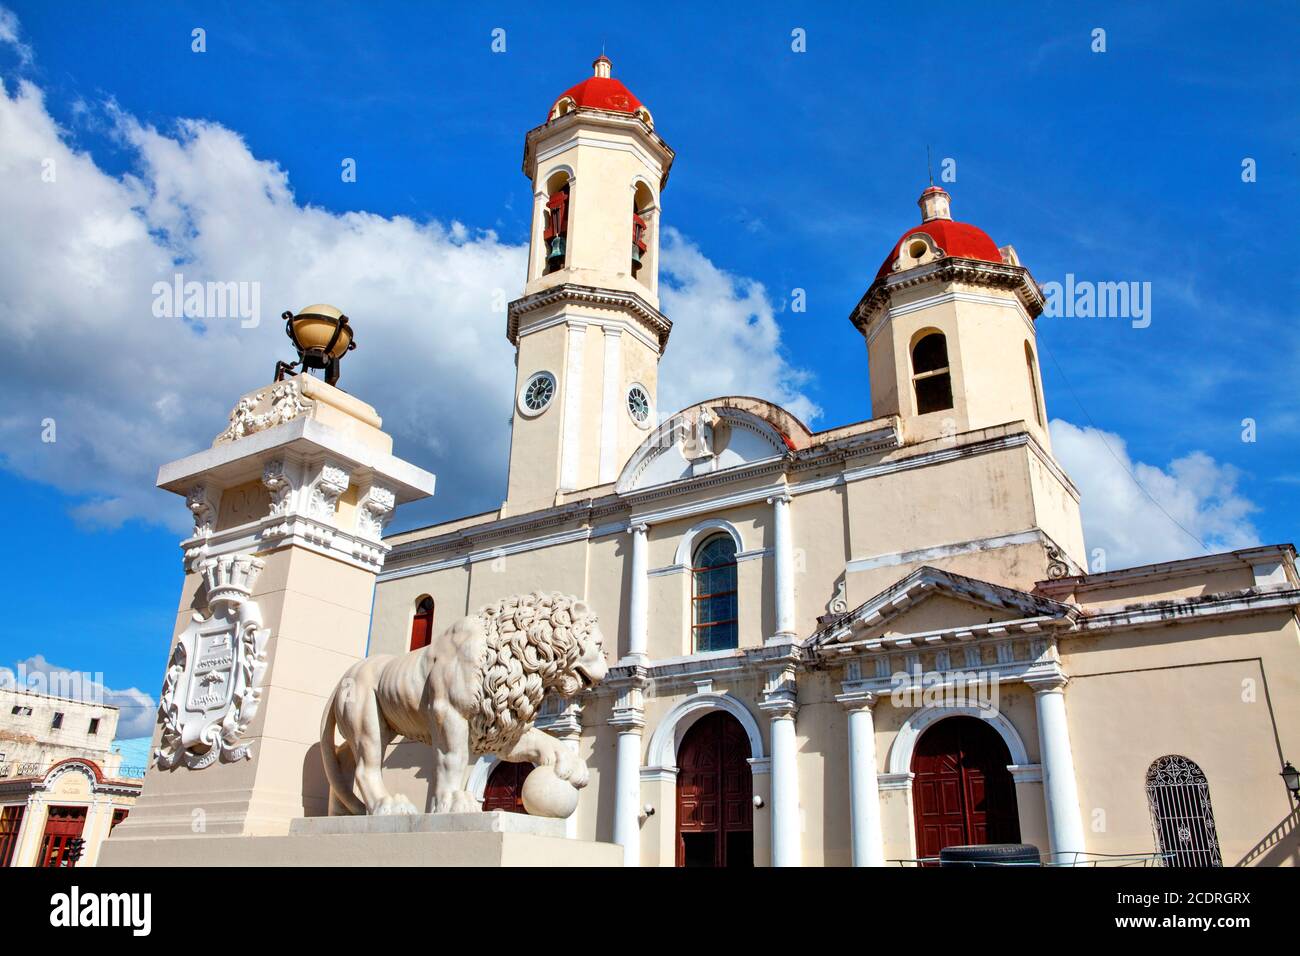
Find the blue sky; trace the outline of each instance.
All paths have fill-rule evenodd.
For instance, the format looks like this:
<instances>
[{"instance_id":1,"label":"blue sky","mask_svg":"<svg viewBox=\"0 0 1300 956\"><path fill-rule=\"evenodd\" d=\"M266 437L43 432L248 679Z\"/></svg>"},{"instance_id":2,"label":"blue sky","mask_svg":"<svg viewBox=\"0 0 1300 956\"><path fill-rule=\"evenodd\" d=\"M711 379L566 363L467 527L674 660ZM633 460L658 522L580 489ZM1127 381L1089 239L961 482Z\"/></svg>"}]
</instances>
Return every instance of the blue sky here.
<instances>
[{"instance_id":1,"label":"blue sky","mask_svg":"<svg viewBox=\"0 0 1300 956\"><path fill-rule=\"evenodd\" d=\"M926 180L926 148L956 164L952 212L1015 248L1036 279L1151 282L1152 324L1140 330L1124 319L1041 318L1038 330L1049 414L1064 421L1057 450L1084 492L1090 545L1101 541L1123 561L1200 553L1124 472L1211 548L1293 540L1300 424L1292 381L1300 344L1296 326L1297 16L1293 5L1102 5L1083 13L1071 5L745 6L743 16L706 7L578 5L472 10L412 3L72 3L2 1L0 62L11 136L0 136L1 321L17 344L1 356L0 477L13 564L0 587L10 612L0 627L0 664L32 658L102 674L107 685L155 694L176 609L183 505L149 486L157 465L210 442L236 395L263 382L285 347L274 322L246 338L206 329L179 340L148 313L148 279L177 263L197 278L262 280L268 315L312 301L339 301L356 320L360 345L345 374L391 423L399 452L440 475L438 500L399 518L399 526L493 508L503 495L505 428L512 382L503 318L474 297L487 284L519 294L530 189L520 171L523 137L604 46L620 79L649 106L678 157L663 199L663 222L674 229L664 308L677 324L664 363L668 390L683 403L742 388L813 411L817 429L870 417L864 346L846 317L900 233L919 221L915 201ZM70 346L59 330L74 326L121 349L110 370ZM31 172L62 143L60 185L41 194ZM59 442L41 447L36 437L47 414L59 420ZM463 413L466 390L491 406L482 422ZM199 389L168 376L185 365L208 382ZM807 290L807 313L786 308L793 289ZM340 180L342 158L357 160L357 182ZM193 28L206 29L207 52L191 52ZM506 53L491 53L492 29L506 30ZM793 28L806 30L806 53L791 50ZM1243 159L1255 160L1258 181L1242 182ZM1105 29L1106 52L1092 52L1094 28ZM1242 441L1242 419L1255 420L1256 441Z\"/></svg>"}]
</instances>

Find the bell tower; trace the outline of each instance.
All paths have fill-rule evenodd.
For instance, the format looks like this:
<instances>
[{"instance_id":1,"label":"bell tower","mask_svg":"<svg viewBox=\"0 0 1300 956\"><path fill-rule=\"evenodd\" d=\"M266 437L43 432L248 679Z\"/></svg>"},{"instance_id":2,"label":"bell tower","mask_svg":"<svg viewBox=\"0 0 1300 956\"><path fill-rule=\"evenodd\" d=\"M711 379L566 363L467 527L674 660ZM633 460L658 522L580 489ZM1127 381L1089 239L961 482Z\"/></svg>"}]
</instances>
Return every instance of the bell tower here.
<instances>
[{"instance_id":1,"label":"bell tower","mask_svg":"<svg viewBox=\"0 0 1300 956\"><path fill-rule=\"evenodd\" d=\"M1050 445L1038 357L1035 321L1044 306L1041 291L1010 245L999 248L979 227L951 219L951 196L941 187L930 185L918 199L923 221L902 235L850 317L867 341L873 417L900 415L909 443L1020 421L1046 450Z\"/></svg>"},{"instance_id":2,"label":"bell tower","mask_svg":"<svg viewBox=\"0 0 1300 956\"><path fill-rule=\"evenodd\" d=\"M593 62L593 75L565 92L553 103L545 123L527 133L522 170L532 183L534 199L527 274L523 296L509 304L507 337L518 349L506 513L520 513L554 505L564 493L614 482L627 459L657 422L657 368L672 325L659 309L660 196L675 154L656 132L650 111L613 75L611 61L602 55Z\"/></svg>"}]
</instances>

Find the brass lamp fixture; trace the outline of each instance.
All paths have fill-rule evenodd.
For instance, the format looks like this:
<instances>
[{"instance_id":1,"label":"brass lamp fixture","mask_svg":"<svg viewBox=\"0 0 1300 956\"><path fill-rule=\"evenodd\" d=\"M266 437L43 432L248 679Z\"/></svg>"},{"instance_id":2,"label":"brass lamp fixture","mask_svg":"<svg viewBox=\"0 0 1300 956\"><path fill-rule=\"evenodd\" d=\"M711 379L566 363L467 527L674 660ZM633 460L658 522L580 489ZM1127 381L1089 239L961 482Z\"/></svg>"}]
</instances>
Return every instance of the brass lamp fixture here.
<instances>
[{"instance_id":1,"label":"brass lamp fixture","mask_svg":"<svg viewBox=\"0 0 1300 956\"><path fill-rule=\"evenodd\" d=\"M277 362L275 380L280 382L286 375L297 374L295 368L324 370L326 383L335 386L340 374L339 364L343 355L356 347L348 317L336 308L327 304L315 304L303 308L296 314L286 310L282 316L286 323L286 332L298 352L298 363Z\"/></svg>"}]
</instances>

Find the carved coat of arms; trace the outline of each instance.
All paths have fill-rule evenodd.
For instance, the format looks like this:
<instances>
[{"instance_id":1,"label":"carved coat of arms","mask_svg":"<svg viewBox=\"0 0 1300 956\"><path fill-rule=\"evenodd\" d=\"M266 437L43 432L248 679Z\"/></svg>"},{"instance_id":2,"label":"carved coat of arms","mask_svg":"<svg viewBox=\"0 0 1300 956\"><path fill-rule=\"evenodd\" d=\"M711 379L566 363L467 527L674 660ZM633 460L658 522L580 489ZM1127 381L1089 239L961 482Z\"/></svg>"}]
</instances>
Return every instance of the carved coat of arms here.
<instances>
[{"instance_id":1,"label":"carved coat of arms","mask_svg":"<svg viewBox=\"0 0 1300 956\"><path fill-rule=\"evenodd\" d=\"M264 562L250 555L227 555L204 560L199 567L207 582L209 615L197 614L176 641L162 689L159 711L162 735L154 756L161 770L181 766L200 770L218 760L230 762L251 757L249 746L240 742L257 712L266 664L266 645L270 632L262 625L259 608L250 598L253 584Z\"/></svg>"}]
</instances>

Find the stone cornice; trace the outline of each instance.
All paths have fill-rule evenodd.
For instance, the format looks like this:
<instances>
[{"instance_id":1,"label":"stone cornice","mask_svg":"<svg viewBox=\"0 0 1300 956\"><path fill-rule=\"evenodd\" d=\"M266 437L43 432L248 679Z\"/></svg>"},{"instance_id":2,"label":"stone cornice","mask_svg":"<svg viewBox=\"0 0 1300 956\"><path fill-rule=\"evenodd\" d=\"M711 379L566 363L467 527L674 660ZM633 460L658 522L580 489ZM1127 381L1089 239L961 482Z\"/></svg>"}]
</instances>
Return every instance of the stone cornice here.
<instances>
[{"instance_id":1,"label":"stone cornice","mask_svg":"<svg viewBox=\"0 0 1300 956\"><path fill-rule=\"evenodd\" d=\"M656 337L661 353L666 346L672 326L670 320L640 296L633 292L566 283L513 300L508 306L507 339L517 347L522 316L553 305L572 303L619 310L629 313L641 322Z\"/></svg>"},{"instance_id":2,"label":"stone cornice","mask_svg":"<svg viewBox=\"0 0 1300 956\"><path fill-rule=\"evenodd\" d=\"M778 490L776 482L747 488L704 502L690 500L677 507L652 510L655 501L688 498L705 489L740 484L767 476L787 476L783 489L797 495L885 474L923 467L966 456L984 454L1027 445L1040 459L1051 459L1026 431L930 450L868 465L857 465L828 476L800 481L797 474L900 447L896 430L888 428L842 438L827 446L815 445L803 451L648 488L581 499L534 512L481 522L425 538L408 539L392 547L381 580L461 565L475 560L625 531L629 520L651 524L697 513L711 512L762 501ZM519 535L565 527L569 529L520 541ZM492 542L503 538L510 542L493 549Z\"/></svg>"},{"instance_id":3,"label":"stone cornice","mask_svg":"<svg viewBox=\"0 0 1300 956\"><path fill-rule=\"evenodd\" d=\"M1103 631L1176 624L1195 619L1211 617L1226 617L1270 611L1286 611L1300 608L1300 587L1279 587L1275 588L1251 588L1237 591L1129 605L1108 611L1085 611L1072 630L1063 632L1064 637L1073 633Z\"/></svg>"},{"instance_id":4,"label":"stone cornice","mask_svg":"<svg viewBox=\"0 0 1300 956\"><path fill-rule=\"evenodd\" d=\"M1012 291L1031 318L1037 317L1043 309L1044 301L1041 291L1026 267L948 256L929 264L884 276L874 281L848 317L865 336L872 319L891 299L896 292L930 282L943 283L960 283Z\"/></svg>"},{"instance_id":5,"label":"stone cornice","mask_svg":"<svg viewBox=\"0 0 1300 956\"><path fill-rule=\"evenodd\" d=\"M667 183L675 152L653 128L635 115L589 107L581 107L533 128L526 133L522 164L522 173L531 180L540 147L544 140L578 133L581 126L629 134L645 149L659 160L663 169L659 188L661 192Z\"/></svg>"},{"instance_id":6,"label":"stone cornice","mask_svg":"<svg viewBox=\"0 0 1300 956\"><path fill-rule=\"evenodd\" d=\"M387 564L396 571L422 557L461 550L459 555L448 554L447 560L469 561L476 544L494 539L569 525L581 525L571 533L583 538L625 530L629 520L642 523L649 519L644 506L669 498L689 496L704 489L742 483L766 476L801 472L898 447L896 430L890 429L885 433L875 432L839 439L832 445L812 447L801 452L647 488L580 499L538 511L481 522L427 538L406 540L394 546ZM775 491L773 484L747 491L754 500L763 500ZM622 527L605 529L603 522L616 522ZM842 473L829 483L842 483L845 479ZM801 492L797 486L790 489L796 494ZM720 507L715 500L709 507Z\"/></svg>"}]
</instances>

